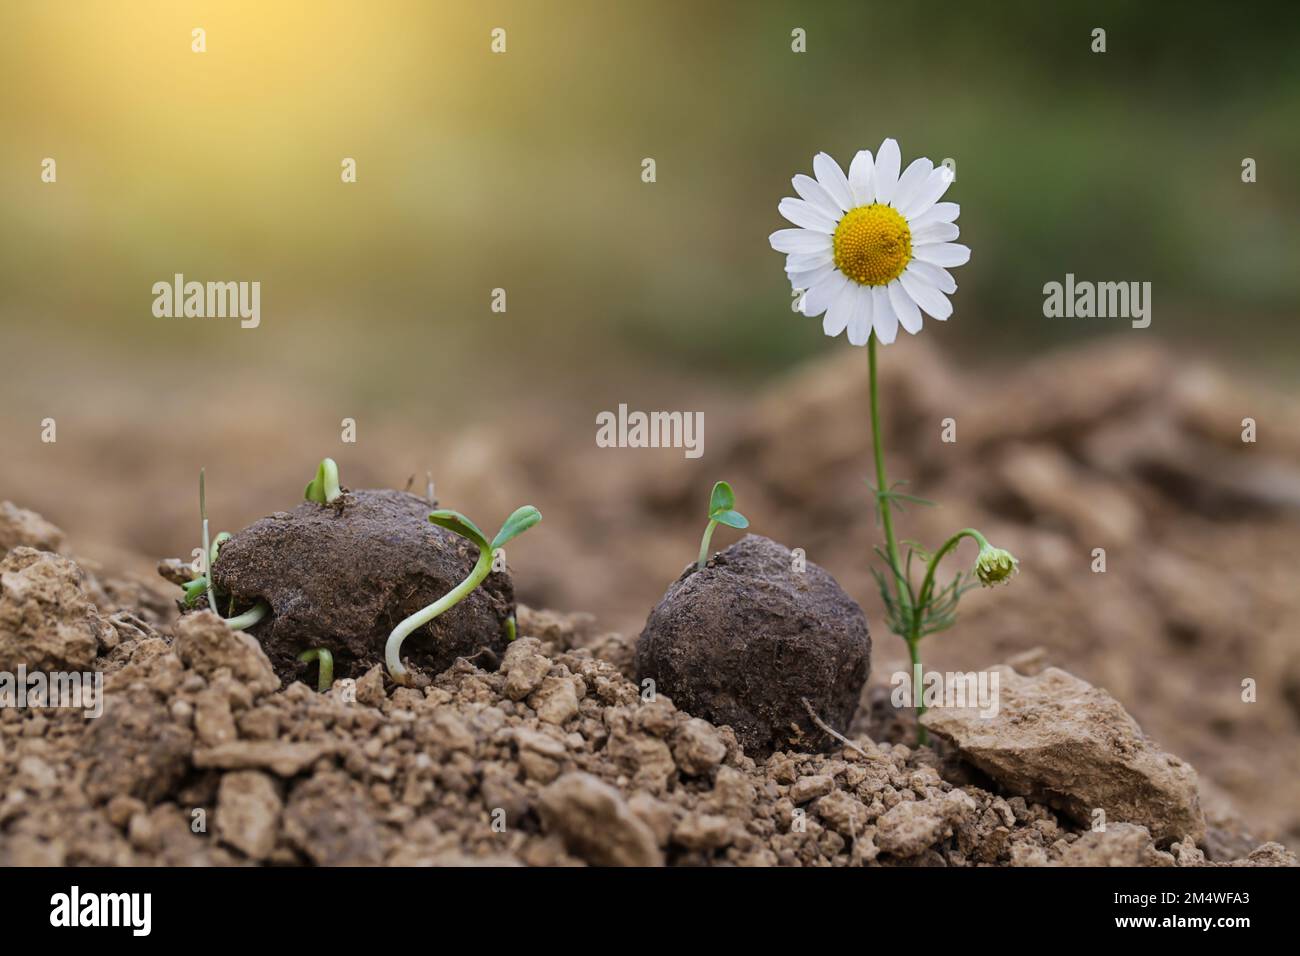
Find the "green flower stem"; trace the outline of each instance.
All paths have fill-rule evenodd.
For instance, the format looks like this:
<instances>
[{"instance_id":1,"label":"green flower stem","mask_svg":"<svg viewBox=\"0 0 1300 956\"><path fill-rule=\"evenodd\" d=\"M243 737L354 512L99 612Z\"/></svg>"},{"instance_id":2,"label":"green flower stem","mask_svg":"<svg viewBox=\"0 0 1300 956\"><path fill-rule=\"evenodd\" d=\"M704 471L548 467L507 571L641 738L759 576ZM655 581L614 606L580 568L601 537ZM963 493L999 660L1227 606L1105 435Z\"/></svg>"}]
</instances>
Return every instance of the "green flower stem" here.
<instances>
[{"instance_id":1,"label":"green flower stem","mask_svg":"<svg viewBox=\"0 0 1300 956\"><path fill-rule=\"evenodd\" d=\"M711 519L708 523L702 538L700 550L697 565L697 569L702 569L706 566L712 534L718 523L716 520Z\"/></svg>"},{"instance_id":2,"label":"green flower stem","mask_svg":"<svg viewBox=\"0 0 1300 956\"><path fill-rule=\"evenodd\" d=\"M318 692L324 693L330 690L333 682L333 659L332 654L327 648L316 648L300 653L298 660L308 664L316 660L319 664L318 673Z\"/></svg>"},{"instance_id":3,"label":"green flower stem","mask_svg":"<svg viewBox=\"0 0 1300 956\"><path fill-rule=\"evenodd\" d=\"M920 665L919 644L919 614L913 613L912 607L924 606L924 598L918 603L912 591L910 582L904 574L899 549L893 527L890 501L886 495L888 487L883 451L879 409L876 335L872 332L868 345L872 436L876 475L877 504L886 541L886 548L895 582L898 603L902 610L902 619L910 622L910 633L903 636L908 646L913 676ZM918 719L925 710L914 685L913 690L915 708ZM929 741L926 729L918 724L918 743L925 744Z\"/></svg>"},{"instance_id":4,"label":"green flower stem","mask_svg":"<svg viewBox=\"0 0 1300 956\"><path fill-rule=\"evenodd\" d=\"M936 570L943 558L965 537L970 537L977 541L982 549L988 547L988 542L980 532L971 528L966 528L951 536L933 555L928 563L926 574L920 589L917 606L923 608L927 606L933 589ZM906 637L912 665L913 695L915 713L918 719L918 742L923 745L928 744L928 731L919 721L926 710L923 700L921 688L917 686L916 676L920 665L919 644L921 636L922 614L914 614L911 620L910 632Z\"/></svg>"},{"instance_id":5,"label":"green flower stem","mask_svg":"<svg viewBox=\"0 0 1300 956\"><path fill-rule=\"evenodd\" d=\"M207 580L206 591L210 609L215 613L219 614L215 592L211 579L212 545L210 540L209 523L206 513L205 486L205 469L200 470L200 507L202 527L202 545L204 558L207 565L204 569Z\"/></svg>"},{"instance_id":6,"label":"green flower stem","mask_svg":"<svg viewBox=\"0 0 1300 956\"><path fill-rule=\"evenodd\" d=\"M431 621L455 605L472 591L487 577L491 570L493 557L492 548L480 546L478 560L468 577L441 598L423 609L411 615L398 624L391 633L386 644L385 653L386 666L395 682L404 683L408 673L400 661L400 649L405 638L414 631Z\"/></svg>"},{"instance_id":7,"label":"green flower stem","mask_svg":"<svg viewBox=\"0 0 1300 956\"><path fill-rule=\"evenodd\" d=\"M259 600L254 607L238 616L225 619L227 626L234 630L244 630L254 625L263 619L269 611L269 605L263 600Z\"/></svg>"},{"instance_id":8,"label":"green flower stem","mask_svg":"<svg viewBox=\"0 0 1300 956\"><path fill-rule=\"evenodd\" d=\"M935 573L940 562L963 538L969 537L976 541L982 551L990 547L988 541L978 530L971 528L965 528L951 536L934 554L929 561L926 574L919 593L918 605L924 607L927 603L933 589ZM913 622L913 633L918 632L921 624L919 619Z\"/></svg>"},{"instance_id":9,"label":"green flower stem","mask_svg":"<svg viewBox=\"0 0 1300 956\"><path fill-rule=\"evenodd\" d=\"M877 362L877 340L874 333L870 336L868 345L869 357L871 419L877 486L877 505L880 515L892 571L894 575L899 603L907 617L914 603L909 582L903 572L899 548L894 534L889 499L885 496L888 488L882 444L879 409Z\"/></svg>"}]
</instances>

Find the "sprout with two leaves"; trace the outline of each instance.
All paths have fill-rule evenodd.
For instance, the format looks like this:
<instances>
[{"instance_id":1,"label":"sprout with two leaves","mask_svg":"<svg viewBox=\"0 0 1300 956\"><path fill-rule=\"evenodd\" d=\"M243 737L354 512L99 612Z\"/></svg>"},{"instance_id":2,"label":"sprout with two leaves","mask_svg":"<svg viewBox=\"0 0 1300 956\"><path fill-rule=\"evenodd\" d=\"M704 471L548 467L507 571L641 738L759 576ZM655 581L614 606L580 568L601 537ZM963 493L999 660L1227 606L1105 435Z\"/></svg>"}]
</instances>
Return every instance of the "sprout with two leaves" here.
<instances>
[{"instance_id":1,"label":"sprout with two leaves","mask_svg":"<svg viewBox=\"0 0 1300 956\"><path fill-rule=\"evenodd\" d=\"M314 479L308 483L304 492L304 499L324 505L332 504L342 496L337 463L332 459L327 457L321 461Z\"/></svg>"},{"instance_id":2,"label":"sprout with two leaves","mask_svg":"<svg viewBox=\"0 0 1300 956\"><path fill-rule=\"evenodd\" d=\"M708 521L702 539L696 569L702 569L706 566L709 555L709 546L713 532L717 525L722 524L735 529L742 530L747 528L749 524L748 519L742 514L735 510L735 498L733 490L727 481L717 481L713 487L710 499Z\"/></svg>"},{"instance_id":3,"label":"sprout with two leaves","mask_svg":"<svg viewBox=\"0 0 1300 956\"><path fill-rule=\"evenodd\" d=\"M481 584L491 571L495 552L504 544L540 522L542 513L529 504L518 509L508 518L494 538L489 542L484 533L466 516L450 509L430 512L428 521L467 539L479 549L478 560L469 574L463 581L441 598L400 622L391 633L386 643L385 660L390 675L396 683L403 684L409 682L409 673L401 662L400 651L405 638L456 605ZM509 625L513 636L513 619Z\"/></svg>"}]
</instances>

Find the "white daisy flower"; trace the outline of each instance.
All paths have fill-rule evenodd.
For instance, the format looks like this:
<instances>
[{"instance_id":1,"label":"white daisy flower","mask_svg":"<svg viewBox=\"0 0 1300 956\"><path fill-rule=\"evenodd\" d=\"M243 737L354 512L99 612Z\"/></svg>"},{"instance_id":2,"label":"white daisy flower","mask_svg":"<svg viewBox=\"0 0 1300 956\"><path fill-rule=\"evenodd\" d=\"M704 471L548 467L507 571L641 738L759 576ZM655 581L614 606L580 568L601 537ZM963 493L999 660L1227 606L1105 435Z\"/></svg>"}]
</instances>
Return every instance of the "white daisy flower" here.
<instances>
[{"instance_id":1,"label":"white daisy flower","mask_svg":"<svg viewBox=\"0 0 1300 956\"><path fill-rule=\"evenodd\" d=\"M938 320L946 320L953 311L948 296L958 287L948 269L968 262L970 248L952 241L958 237L958 204L939 201L953 178L949 170L924 158L916 159L900 175L900 152L895 139L885 139L876 155L865 149L854 157L847 176L833 158L823 152L813 159L815 178L797 174L791 183L801 198L785 198L779 203L779 213L799 228L777 230L770 237L772 248L787 255L786 270L794 290L804 290L799 309L809 317L824 313L823 330L832 338L847 330L852 345L866 346L872 330L883 345L894 341L899 325L914 335L922 328L922 311Z\"/></svg>"}]
</instances>

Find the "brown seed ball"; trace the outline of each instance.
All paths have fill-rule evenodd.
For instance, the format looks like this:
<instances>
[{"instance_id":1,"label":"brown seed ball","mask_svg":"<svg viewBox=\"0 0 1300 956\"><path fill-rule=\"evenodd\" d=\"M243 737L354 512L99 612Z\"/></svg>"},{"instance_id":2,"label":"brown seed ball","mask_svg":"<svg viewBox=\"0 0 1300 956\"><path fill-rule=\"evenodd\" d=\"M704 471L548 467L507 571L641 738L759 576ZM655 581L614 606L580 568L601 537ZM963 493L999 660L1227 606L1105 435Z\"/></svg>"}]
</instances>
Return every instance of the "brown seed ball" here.
<instances>
[{"instance_id":1,"label":"brown seed ball","mask_svg":"<svg viewBox=\"0 0 1300 956\"><path fill-rule=\"evenodd\" d=\"M249 631L259 640L279 675L286 680L298 677L307 669L296 658L303 651L322 646L333 652L336 678L359 677L383 658L387 638L395 624L446 594L469 574L479 555L475 545L426 520L435 505L415 495L391 490L351 491L332 506L303 501L294 510L264 517L222 544L212 570L216 588L234 594L242 608L263 597L273 613ZM507 646L506 622L515 612L513 585L507 572L494 572L460 603L405 639L401 657L433 676L461 657L475 656L478 665L493 668Z\"/></svg>"},{"instance_id":2,"label":"brown seed ball","mask_svg":"<svg viewBox=\"0 0 1300 956\"><path fill-rule=\"evenodd\" d=\"M637 680L654 679L657 692L669 696L679 708L717 724L730 724L748 755L762 758L779 749L825 749L834 742L812 722L801 700L806 698L820 719L843 733L852 717L869 672L871 643L865 614L825 570L810 562L799 572L791 551L766 537L748 535L713 558L704 569L688 568L653 610L636 646Z\"/></svg>"}]
</instances>

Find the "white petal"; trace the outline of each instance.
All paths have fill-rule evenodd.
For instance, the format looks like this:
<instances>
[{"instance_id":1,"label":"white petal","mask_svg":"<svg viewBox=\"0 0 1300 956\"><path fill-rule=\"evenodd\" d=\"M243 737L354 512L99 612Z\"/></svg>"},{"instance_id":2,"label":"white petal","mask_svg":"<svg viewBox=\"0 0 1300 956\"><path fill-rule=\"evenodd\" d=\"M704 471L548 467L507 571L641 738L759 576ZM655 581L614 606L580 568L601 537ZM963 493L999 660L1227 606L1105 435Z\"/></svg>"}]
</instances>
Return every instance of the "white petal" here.
<instances>
[{"instance_id":1,"label":"white petal","mask_svg":"<svg viewBox=\"0 0 1300 956\"><path fill-rule=\"evenodd\" d=\"M898 279L906 292L917 305L936 320L944 321L952 314L953 308L946 296L936 288L914 274L906 271Z\"/></svg>"},{"instance_id":2,"label":"white petal","mask_svg":"<svg viewBox=\"0 0 1300 956\"><path fill-rule=\"evenodd\" d=\"M855 290L855 300L853 310L848 327L848 339L851 344L857 346L865 346L868 342L872 329L873 301L870 291L870 287L858 285Z\"/></svg>"},{"instance_id":3,"label":"white petal","mask_svg":"<svg viewBox=\"0 0 1300 956\"><path fill-rule=\"evenodd\" d=\"M838 336L848 326L856 299L856 284L846 281L845 287L835 299L826 313L823 323L823 330L826 335L833 337Z\"/></svg>"},{"instance_id":4,"label":"white petal","mask_svg":"<svg viewBox=\"0 0 1300 956\"><path fill-rule=\"evenodd\" d=\"M920 331L922 326L922 316L917 305L898 281L893 281L887 287L890 302L901 324L909 333L914 335Z\"/></svg>"},{"instance_id":5,"label":"white petal","mask_svg":"<svg viewBox=\"0 0 1300 956\"><path fill-rule=\"evenodd\" d=\"M960 210L959 204L948 202L940 202L914 217L908 216L910 226L916 228L936 222L953 222L958 217Z\"/></svg>"},{"instance_id":6,"label":"white petal","mask_svg":"<svg viewBox=\"0 0 1300 956\"><path fill-rule=\"evenodd\" d=\"M876 286L872 288L873 310L873 325L875 333L881 343L887 345L892 343L896 337L898 326L898 320L889 299L888 294L884 286Z\"/></svg>"},{"instance_id":7,"label":"white petal","mask_svg":"<svg viewBox=\"0 0 1300 956\"><path fill-rule=\"evenodd\" d=\"M778 208L781 215L796 225L801 227L830 235L834 232L836 224L831 218L818 211L815 207L803 200L791 198L785 198L780 201Z\"/></svg>"},{"instance_id":8,"label":"white petal","mask_svg":"<svg viewBox=\"0 0 1300 956\"><path fill-rule=\"evenodd\" d=\"M851 163L848 175L851 190L857 205L869 205L875 201L873 178L874 163L872 153L868 150L861 150L855 156Z\"/></svg>"},{"instance_id":9,"label":"white petal","mask_svg":"<svg viewBox=\"0 0 1300 956\"><path fill-rule=\"evenodd\" d=\"M814 158L814 171L820 184L840 206L842 210L846 211L854 207L853 195L846 177L838 163L823 151Z\"/></svg>"},{"instance_id":10,"label":"white petal","mask_svg":"<svg viewBox=\"0 0 1300 956\"><path fill-rule=\"evenodd\" d=\"M888 138L883 141L876 155L874 170L874 179L876 202L889 203L892 199L897 185L901 159L898 144L894 139Z\"/></svg>"},{"instance_id":11,"label":"white petal","mask_svg":"<svg viewBox=\"0 0 1300 956\"><path fill-rule=\"evenodd\" d=\"M818 268L833 262L832 250L828 248L824 251L813 253L800 253L787 256L785 268L787 273L805 271Z\"/></svg>"},{"instance_id":12,"label":"white petal","mask_svg":"<svg viewBox=\"0 0 1300 956\"><path fill-rule=\"evenodd\" d=\"M918 278L944 293L950 294L956 291L957 285L951 274L946 270L936 265L918 260L914 258L908 265L905 273L913 273Z\"/></svg>"},{"instance_id":13,"label":"white petal","mask_svg":"<svg viewBox=\"0 0 1300 956\"><path fill-rule=\"evenodd\" d=\"M844 290L845 284L849 282L843 275L837 272L832 273L810 288L806 292L801 301L801 312L806 316L815 316L825 312L836 298Z\"/></svg>"},{"instance_id":14,"label":"white petal","mask_svg":"<svg viewBox=\"0 0 1300 956\"><path fill-rule=\"evenodd\" d=\"M909 220L928 211L946 191L952 180L951 170L944 166L934 167L930 175L907 202L900 202L896 196L895 206Z\"/></svg>"},{"instance_id":15,"label":"white petal","mask_svg":"<svg viewBox=\"0 0 1300 956\"><path fill-rule=\"evenodd\" d=\"M964 245L955 243L941 243L939 244L927 244L914 247L913 251L915 258L938 266L949 267L959 266L967 262L970 257L970 248Z\"/></svg>"},{"instance_id":16,"label":"white petal","mask_svg":"<svg viewBox=\"0 0 1300 956\"><path fill-rule=\"evenodd\" d=\"M786 273L792 288L806 290L811 288L829 275L836 273L834 266L830 263L813 269Z\"/></svg>"},{"instance_id":17,"label":"white petal","mask_svg":"<svg viewBox=\"0 0 1300 956\"><path fill-rule=\"evenodd\" d=\"M931 175L934 169L932 161L927 158L922 157L913 161L901 175L898 184L891 201L893 206L900 211L907 207L923 187Z\"/></svg>"},{"instance_id":18,"label":"white petal","mask_svg":"<svg viewBox=\"0 0 1300 956\"><path fill-rule=\"evenodd\" d=\"M806 201L829 218L837 221L843 212L827 191L813 178L803 174L798 174L792 180L792 184L797 193Z\"/></svg>"},{"instance_id":19,"label":"white petal","mask_svg":"<svg viewBox=\"0 0 1300 956\"><path fill-rule=\"evenodd\" d=\"M951 241L957 239L960 233L959 227L953 223L935 222L916 228L912 230L912 240L914 245L920 245Z\"/></svg>"},{"instance_id":20,"label":"white petal","mask_svg":"<svg viewBox=\"0 0 1300 956\"><path fill-rule=\"evenodd\" d=\"M785 229L774 232L769 238L772 248L779 252L790 253L812 253L829 251L832 245L830 236L825 234L801 229Z\"/></svg>"}]
</instances>

